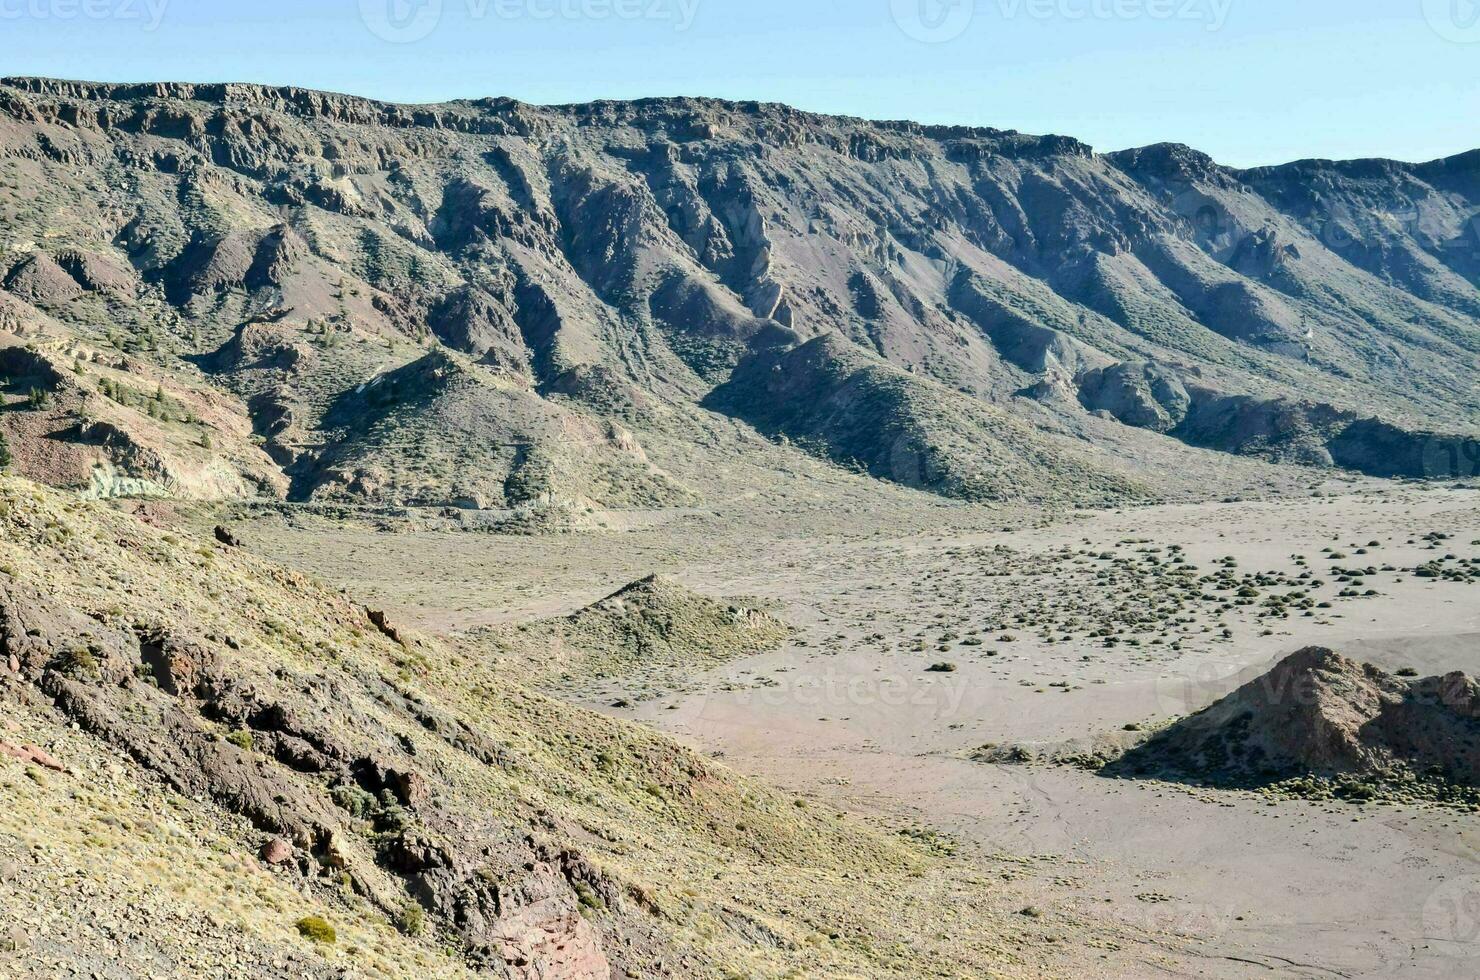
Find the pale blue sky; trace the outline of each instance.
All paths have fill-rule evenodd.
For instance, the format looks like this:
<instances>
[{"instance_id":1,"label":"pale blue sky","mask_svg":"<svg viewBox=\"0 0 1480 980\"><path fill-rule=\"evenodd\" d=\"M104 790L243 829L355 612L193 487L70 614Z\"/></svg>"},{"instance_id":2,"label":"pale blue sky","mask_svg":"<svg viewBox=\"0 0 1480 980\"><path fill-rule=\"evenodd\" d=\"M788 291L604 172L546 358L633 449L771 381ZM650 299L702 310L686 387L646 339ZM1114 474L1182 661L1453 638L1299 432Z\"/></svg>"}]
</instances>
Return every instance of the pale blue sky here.
<instances>
[{"instance_id":1,"label":"pale blue sky","mask_svg":"<svg viewBox=\"0 0 1480 980\"><path fill-rule=\"evenodd\" d=\"M230 80L296 84L403 101L506 95L537 103L684 94L781 101L811 110L1070 134L1104 151L1165 140L1190 143L1235 166L1274 163L1309 156L1429 159L1480 146L1480 0L315 0L0 0L0 72L109 80Z\"/></svg>"}]
</instances>

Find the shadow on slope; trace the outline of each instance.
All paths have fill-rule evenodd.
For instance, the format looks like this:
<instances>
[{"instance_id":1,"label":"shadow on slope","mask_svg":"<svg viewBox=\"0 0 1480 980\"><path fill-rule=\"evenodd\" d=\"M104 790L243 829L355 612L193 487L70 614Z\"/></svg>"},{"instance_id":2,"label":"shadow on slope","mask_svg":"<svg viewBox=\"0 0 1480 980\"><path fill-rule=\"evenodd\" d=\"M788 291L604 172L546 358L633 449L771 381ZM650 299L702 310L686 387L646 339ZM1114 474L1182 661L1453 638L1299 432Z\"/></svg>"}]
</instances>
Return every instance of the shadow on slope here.
<instances>
[{"instance_id":1,"label":"shadow on slope","mask_svg":"<svg viewBox=\"0 0 1480 980\"><path fill-rule=\"evenodd\" d=\"M1019 500L1101 506L1154 496L1140 481L1118 472L1111 457L1091 445L1045 434L995 407L874 358L837 334L827 334L788 350L764 353L747 361L705 401L705 406L740 418L770 436L783 436L840 464L851 465L875 477L970 502Z\"/></svg>"}]
</instances>

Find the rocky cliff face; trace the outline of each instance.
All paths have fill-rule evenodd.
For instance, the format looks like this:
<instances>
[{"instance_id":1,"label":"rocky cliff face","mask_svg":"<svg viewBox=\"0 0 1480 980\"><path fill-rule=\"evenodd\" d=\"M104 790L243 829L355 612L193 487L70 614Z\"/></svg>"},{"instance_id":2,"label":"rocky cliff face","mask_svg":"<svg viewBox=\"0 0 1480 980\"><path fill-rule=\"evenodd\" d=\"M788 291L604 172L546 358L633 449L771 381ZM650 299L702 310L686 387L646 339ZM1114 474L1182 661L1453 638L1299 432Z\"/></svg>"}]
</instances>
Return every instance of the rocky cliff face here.
<instances>
[{"instance_id":1,"label":"rocky cliff face","mask_svg":"<svg viewBox=\"0 0 1480 980\"><path fill-rule=\"evenodd\" d=\"M403 504L578 497L609 506L689 501L691 489L598 436L614 420L635 436L717 433L727 415L873 476L952 496L1096 499L1137 497L1168 482L1144 463L1173 441L1210 450L1376 473L1449 477L1465 469L1480 413L1480 155L1426 164L1310 162L1240 173L1178 145L1102 155L1069 138L817 116L774 105L682 99L543 108L494 99L413 108L294 89L236 85L103 85L14 78L0 85L0 330L62 374L78 359L120 362L139 389L187 382L234 404L238 419L128 433L171 466L174 492L348 497ZM92 378L66 407L72 417L112 412L117 403ZM124 453L92 446L77 465L137 469ZM238 473L237 487L199 478L212 467ZM962 446L991 445L989 470ZM427 382L427 364L458 365Z\"/></svg>"}]
</instances>

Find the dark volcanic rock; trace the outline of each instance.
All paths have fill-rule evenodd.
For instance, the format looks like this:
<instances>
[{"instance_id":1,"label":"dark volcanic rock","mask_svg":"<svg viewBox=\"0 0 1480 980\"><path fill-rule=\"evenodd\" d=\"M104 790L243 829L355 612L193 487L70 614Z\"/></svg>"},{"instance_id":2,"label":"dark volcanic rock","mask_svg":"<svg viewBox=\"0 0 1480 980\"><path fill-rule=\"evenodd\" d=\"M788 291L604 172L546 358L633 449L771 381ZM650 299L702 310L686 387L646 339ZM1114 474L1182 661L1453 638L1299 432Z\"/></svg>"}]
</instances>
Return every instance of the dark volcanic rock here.
<instances>
[{"instance_id":1,"label":"dark volcanic rock","mask_svg":"<svg viewBox=\"0 0 1480 980\"><path fill-rule=\"evenodd\" d=\"M406 893L463 939L469 960L532 978L554 975L604 980L610 971L601 935L582 915L582 890L620 908L620 890L572 851L550 849L507 825L471 826L452 809L451 789L432 772L418 771L411 756L391 758L367 746L399 743L393 727L399 723L447 738L452 745L476 750L480 739L463 725L403 696L375 699L393 713L387 717L356 710L348 681L297 677L282 667L271 673L250 671L189 638L165 631L140 638L11 585L0 590L0 653L17 662L19 678L0 678L0 700L41 694L81 729L118 747L181 794L213 802L273 836L259 853L270 867L290 864L299 848L319 867L347 874L359 892L390 914L401 910ZM62 766L41 749L0 743L0 753L60 771ZM457 826L455 835L434 829ZM316 765L300 764L311 753Z\"/></svg>"},{"instance_id":2,"label":"dark volcanic rock","mask_svg":"<svg viewBox=\"0 0 1480 980\"><path fill-rule=\"evenodd\" d=\"M4 286L7 291L26 302L42 306L54 306L63 304L83 294L83 288L55 259L43 252L34 252L14 266L5 277Z\"/></svg>"}]
</instances>

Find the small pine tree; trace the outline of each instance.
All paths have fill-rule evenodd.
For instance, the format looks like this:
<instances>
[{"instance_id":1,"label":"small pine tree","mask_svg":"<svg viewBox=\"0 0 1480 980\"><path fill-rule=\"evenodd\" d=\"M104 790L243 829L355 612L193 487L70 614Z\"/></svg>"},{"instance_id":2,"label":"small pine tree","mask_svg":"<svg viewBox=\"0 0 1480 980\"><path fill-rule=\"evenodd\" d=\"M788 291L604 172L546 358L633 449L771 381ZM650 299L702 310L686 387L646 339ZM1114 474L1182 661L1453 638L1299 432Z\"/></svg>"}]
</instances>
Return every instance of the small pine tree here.
<instances>
[{"instance_id":1,"label":"small pine tree","mask_svg":"<svg viewBox=\"0 0 1480 980\"><path fill-rule=\"evenodd\" d=\"M28 396L28 403L32 409L45 409L50 403L50 393L40 388L32 387Z\"/></svg>"},{"instance_id":2,"label":"small pine tree","mask_svg":"<svg viewBox=\"0 0 1480 980\"><path fill-rule=\"evenodd\" d=\"M3 433L0 433L0 470L8 469L13 464L13 457L7 440Z\"/></svg>"}]
</instances>

